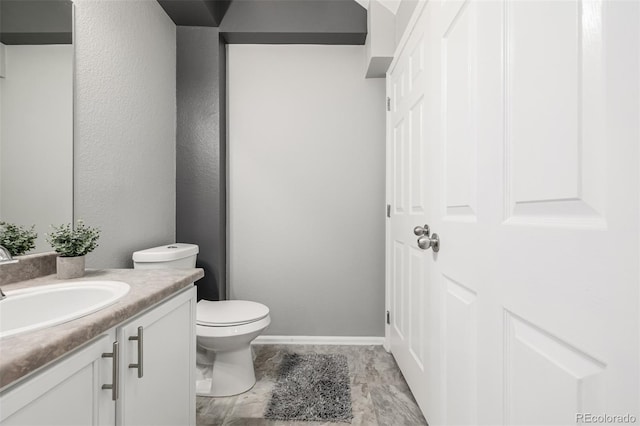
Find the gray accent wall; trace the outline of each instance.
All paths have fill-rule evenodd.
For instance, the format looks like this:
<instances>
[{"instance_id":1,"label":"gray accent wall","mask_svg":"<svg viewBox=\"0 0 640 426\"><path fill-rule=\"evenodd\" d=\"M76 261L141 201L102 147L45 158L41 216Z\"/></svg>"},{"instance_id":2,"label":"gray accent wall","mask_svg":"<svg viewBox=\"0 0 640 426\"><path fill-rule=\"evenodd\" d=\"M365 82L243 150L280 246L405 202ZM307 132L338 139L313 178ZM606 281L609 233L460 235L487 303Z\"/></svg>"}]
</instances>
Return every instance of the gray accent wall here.
<instances>
[{"instance_id":1,"label":"gray accent wall","mask_svg":"<svg viewBox=\"0 0 640 426\"><path fill-rule=\"evenodd\" d=\"M364 44L367 32L366 10L354 0L172 0L157 0L177 26L200 26L219 27L227 42L236 44Z\"/></svg>"},{"instance_id":2,"label":"gray accent wall","mask_svg":"<svg viewBox=\"0 0 640 426\"><path fill-rule=\"evenodd\" d=\"M213 300L225 299L226 293L226 107L226 58L225 45L217 28L205 27L177 27L177 144L176 171L177 196L176 203L176 235L179 242L199 244L198 267L205 268L205 277L198 282L198 297Z\"/></svg>"},{"instance_id":3,"label":"gray accent wall","mask_svg":"<svg viewBox=\"0 0 640 426\"><path fill-rule=\"evenodd\" d=\"M94 268L115 268L132 267L132 253L137 250L175 242L176 192L176 149L175 142L176 118L176 27L156 1L109 1L75 0L76 50L74 150L74 217L102 229L98 248L87 256L87 266Z\"/></svg>"},{"instance_id":4,"label":"gray accent wall","mask_svg":"<svg viewBox=\"0 0 640 426\"><path fill-rule=\"evenodd\" d=\"M247 0L228 2L197 0L181 1L157 0L177 25L177 35L176 229L176 239L180 242L199 244L198 266L205 269L205 277L198 282L198 297L213 300L228 298L227 253L226 88L226 43L289 44L364 44L367 30L367 11L353 0ZM213 21L222 19L219 29L210 27Z\"/></svg>"},{"instance_id":5,"label":"gray accent wall","mask_svg":"<svg viewBox=\"0 0 640 426\"><path fill-rule=\"evenodd\" d=\"M222 20L231 0L157 0L176 25L181 26L201 26L218 27Z\"/></svg>"}]
</instances>

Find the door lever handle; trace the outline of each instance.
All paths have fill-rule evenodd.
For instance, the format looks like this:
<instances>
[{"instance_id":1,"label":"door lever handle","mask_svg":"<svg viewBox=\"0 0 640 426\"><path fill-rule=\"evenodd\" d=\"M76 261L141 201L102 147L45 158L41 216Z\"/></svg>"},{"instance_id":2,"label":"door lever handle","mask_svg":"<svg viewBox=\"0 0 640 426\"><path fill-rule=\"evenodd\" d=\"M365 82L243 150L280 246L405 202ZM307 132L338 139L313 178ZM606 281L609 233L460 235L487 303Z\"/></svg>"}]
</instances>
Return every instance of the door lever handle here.
<instances>
[{"instance_id":1,"label":"door lever handle","mask_svg":"<svg viewBox=\"0 0 640 426\"><path fill-rule=\"evenodd\" d=\"M432 248L434 252L438 252L440 248L440 240L438 234L434 233L431 237L427 236L422 236L417 239L417 244L420 249L426 250Z\"/></svg>"}]
</instances>

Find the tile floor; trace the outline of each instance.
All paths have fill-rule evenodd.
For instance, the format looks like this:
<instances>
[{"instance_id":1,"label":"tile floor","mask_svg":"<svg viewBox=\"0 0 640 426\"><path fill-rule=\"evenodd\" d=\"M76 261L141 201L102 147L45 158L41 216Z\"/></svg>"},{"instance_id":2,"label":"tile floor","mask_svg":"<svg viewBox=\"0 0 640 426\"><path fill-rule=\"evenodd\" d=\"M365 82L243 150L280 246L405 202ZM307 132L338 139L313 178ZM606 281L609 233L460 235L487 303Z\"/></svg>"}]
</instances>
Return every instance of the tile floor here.
<instances>
[{"instance_id":1,"label":"tile floor","mask_svg":"<svg viewBox=\"0 0 640 426\"><path fill-rule=\"evenodd\" d=\"M280 362L284 353L299 353L344 354L347 358L350 372L353 418L351 425L368 426L416 426L427 425L393 357L380 346L329 346L307 345L254 345L257 383L251 390L241 395L223 398L197 397L197 425L244 426L315 426L320 425L335 426L344 425L348 423L334 423L299 421L274 421L264 419L263 414L276 380Z\"/></svg>"}]
</instances>

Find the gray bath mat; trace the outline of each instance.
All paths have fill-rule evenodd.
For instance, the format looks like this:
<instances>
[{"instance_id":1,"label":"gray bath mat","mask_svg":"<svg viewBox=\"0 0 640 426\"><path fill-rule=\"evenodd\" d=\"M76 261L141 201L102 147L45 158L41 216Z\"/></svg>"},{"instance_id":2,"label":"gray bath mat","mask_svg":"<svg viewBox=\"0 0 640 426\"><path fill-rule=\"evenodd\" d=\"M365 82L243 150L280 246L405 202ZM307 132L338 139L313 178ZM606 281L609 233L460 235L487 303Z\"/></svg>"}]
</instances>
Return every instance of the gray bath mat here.
<instances>
[{"instance_id":1,"label":"gray bath mat","mask_svg":"<svg viewBox=\"0 0 640 426\"><path fill-rule=\"evenodd\" d=\"M281 364L278 378L264 415L265 419L280 420L325 421L334 422L350 422L352 418L351 393L347 362L345 355L297 354L286 354Z\"/></svg>"}]
</instances>

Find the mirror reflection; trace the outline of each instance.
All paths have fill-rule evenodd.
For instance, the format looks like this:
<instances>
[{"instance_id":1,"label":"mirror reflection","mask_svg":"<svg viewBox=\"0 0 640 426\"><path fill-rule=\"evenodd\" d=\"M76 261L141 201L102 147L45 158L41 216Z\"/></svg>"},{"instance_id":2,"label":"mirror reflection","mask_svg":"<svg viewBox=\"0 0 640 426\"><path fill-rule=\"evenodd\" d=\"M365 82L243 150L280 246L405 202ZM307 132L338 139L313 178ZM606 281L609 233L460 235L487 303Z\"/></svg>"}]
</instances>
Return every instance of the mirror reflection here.
<instances>
[{"instance_id":1,"label":"mirror reflection","mask_svg":"<svg viewBox=\"0 0 640 426\"><path fill-rule=\"evenodd\" d=\"M34 225L38 235L35 248L26 254L48 251L52 248L45 242L45 233L49 231L50 225L73 222L73 80L74 50L72 42L73 6L70 0L0 0L0 220L28 228Z\"/></svg>"}]
</instances>

